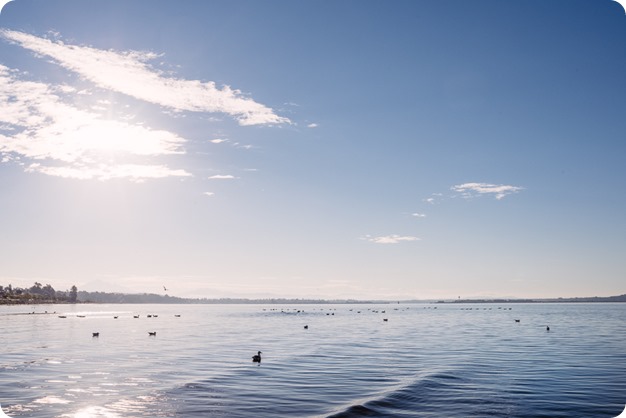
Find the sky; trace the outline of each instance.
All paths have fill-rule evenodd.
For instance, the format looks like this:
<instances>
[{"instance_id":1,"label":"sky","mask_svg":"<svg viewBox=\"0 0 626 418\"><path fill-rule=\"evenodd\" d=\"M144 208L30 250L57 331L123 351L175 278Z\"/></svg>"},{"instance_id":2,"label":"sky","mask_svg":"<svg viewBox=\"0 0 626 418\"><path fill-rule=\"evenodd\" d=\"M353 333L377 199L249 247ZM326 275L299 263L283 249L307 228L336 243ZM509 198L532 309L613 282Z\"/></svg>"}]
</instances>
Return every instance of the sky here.
<instances>
[{"instance_id":1,"label":"sky","mask_svg":"<svg viewBox=\"0 0 626 418\"><path fill-rule=\"evenodd\" d=\"M613 0L457 0L267 0L151 1L14 0L4 6L0 15L0 284L29 287L36 281L62 289L154 293L185 297L372 299L543 298L626 294L626 15L623 6Z\"/></svg>"}]
</instances>

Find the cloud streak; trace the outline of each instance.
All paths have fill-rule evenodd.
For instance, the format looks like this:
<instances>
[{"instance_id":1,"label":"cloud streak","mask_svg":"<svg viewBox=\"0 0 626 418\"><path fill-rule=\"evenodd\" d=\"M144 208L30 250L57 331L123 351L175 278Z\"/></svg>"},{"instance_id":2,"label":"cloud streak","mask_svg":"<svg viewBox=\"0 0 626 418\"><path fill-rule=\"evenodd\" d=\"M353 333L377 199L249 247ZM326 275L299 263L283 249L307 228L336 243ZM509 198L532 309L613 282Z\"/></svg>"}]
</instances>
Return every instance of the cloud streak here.
<instances>
[{"instance_id":1,"label":"cloud streak","mask_svg":"<svg viewBox=\"0 0 626 418\"><path fill-rule=\"evenodd\" d=\"M471 198L483 195L493 195L498 201L509 195L523 190L523 187L508 185L500 185L484 183L463 183L465 184L456 185L451 187L452 191L460 193L463 198Z\"/></svg>"},{"instance_id":2,"label":"cloud streak","mask_svg":"<svg viewBox=\"0 0 626 418\"><path fill-rule=\"evenodd\" d=\"M397 244L402 242L406 242L417 241L421 239L413 236L402 236L395 234L390 235L374 237L369 235L367 235L361 239L366 241L378 244Z\"/></svg>"},{"instance_id":3,"label":"cloud streak","mask_svg":"<svg viewBox=\"0 0 626 418\"><path fill-rule=\"evenodd\" d=\"M241 91L225 86L221 88L216 87L215 83L166 77L159 71L151 67L148 62L158 57L156 53L133 51L119 52L84 46L71 45L12 30L0 30L0 37L35 53L52 58L57 64L80 75L98 86L177 111L224 113L236 119L240 125L273 125L290 123L290 119L276 115L272 109L245 96Z\"/></svg>"},{"instance_id":4,"label":"cloud streak","mask_svg":"<svg viewBox=\"0 0 626 418\"><path fill-rule=\"evenodd\" d=\"M38 163L34 163L26 168L25 172L36 172L48 175L60 177L84 180L97 179L102 181L125 178L138 182L142 182L148 179L155 179L176 176L183 177L192 176L183 169L174 170L162 165L118 164L120 165L111 165L101 164L97 166L84 166L80 165L55 167L53 166L44 166Z\"/></svg>"},{"instance_id":5,"label":"cloud streak","mask_svg":"<svg viewBox=\"0 0 626 418\"><path fill-rule=\"evenodd\" d=\"M236 178L232 175L214 175L207 178L210 180L227 180L234 179Z\"/></svg>"}]
</instances>

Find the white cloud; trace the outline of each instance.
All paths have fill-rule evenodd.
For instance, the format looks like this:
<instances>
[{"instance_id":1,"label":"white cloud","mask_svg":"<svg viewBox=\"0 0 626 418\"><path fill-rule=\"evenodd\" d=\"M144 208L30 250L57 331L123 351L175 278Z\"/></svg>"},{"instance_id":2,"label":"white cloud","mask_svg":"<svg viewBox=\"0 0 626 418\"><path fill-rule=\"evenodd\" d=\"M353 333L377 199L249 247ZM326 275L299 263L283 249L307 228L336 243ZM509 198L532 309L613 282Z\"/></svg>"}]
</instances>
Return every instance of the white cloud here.
<instances>
[{"instance_id":1,"label":"white cloud","mask_svg":"<svg viewBox=\"0 0 626 418\"><path fill-rule=\"evenodd\" d=\"M124 177L137 181L147 178L159 178L169 176L191 176L183 170L172 170L163 165L137 164L135 159L185 153L183 146L185 139L167 131L152 129L115 120L104 119L89 111L79 109L65 102L62 97L69 90L65 87L53 86L42 83L19 80L19 72L0 65L0 124L3 128L0 132L0 152L3 162L25 158L28 172L38 172L55 176L82 179L97 178L103 180Z\"/></svg>"},{"instance_id":2,"label":"white cloud","mask_svg":"<svg viewBox=\"0 0 626 418\"><path fill-rule=\"evenodd\" d=\"M421 213L412 213L411 216L418 218L424 218L428 215Z\"/></svg>"},{"instance_id":3,"label":"white cloud","mask_svg":"<svg viewBox=\"0 0 626 418\"><path fill-rule=\"evenodd\" d=\"M524 189L523 187L508 185L499 185L484 183L465 183L458 185L452 186L450 190L460 193L462 197L469 198L482 195L493 195L497 200L501 200L508 195L516 193Z\"/></svg>"},{"instance_id":4,"label":"white cloud","mask_svg":"<svg viewBox=\"0 0 626 418\"><path fill-rule=\"evenodd\" d=\"M317 128L319 125L316 123L311 123L306 126L309 128Z\"/></svg>"},{"instance_id":5,"label":"white cloud","mask_svg":"<svg viewBox=\"0 0 626 418\"><path fill-rule=\"evenodd\" d=\"M125 178L138 182L142 182L149 178L181 177L192 176L184 170L174 170L162 165L141 165L133 164L111 165L87 166L73 165L75 166L43 166L38 163L34 163L26 168L26 172L37 172L53 176L85 180L94 179L105 181L106 180Z\"/></svg>"},{"instance_id":6,"label":"white cloud","mask_svg":"<svg viewBox=\"0 0 626 418\"><path fill-rule=\"evenodd\" d=\"M423 199L423 201L430 204L434 204L439 202L443 198L443 194L439 193L434 193L430 195L432 196L431 197Z\"/></svg>"},{"instance_id":7,"label":"white cloud","mask_svg":"<svg viewBox=\"0 0 626 418\"><path fill-rule=\"evenodd\" d=\"M221 180L226 179L226 180L230 179L234 179L236 178L232 175L214 175L207 178L211 180L214 179Z\"/></svg>"},{"instance_id":8,"label":"white cloud","mask_svg":"<svg viewBox=\"0 0 626 418\"><path fill-rule=\"evenodd\" d=\"M148 62L158 57L156 53L134 51L120 52L99 49L85 46L69 45L59 41L55 41L12 30L0 30L0 37L38 54L50 57L61 66L77 73L100 87L118 92L177 111L212 112L225 113L237 119L240 125L266 125L290 123L290 119L276 115L272 109L245 96L241 91L225 86L220 89L214 83L165 77L163 73L151 67Z\"/></svg>"},{"instance_id":9,"label":"white cloud","mask_svg":"<svg viewBox=\"0 0 626 418\"><path fill-rule=\"evenodd\" d=\"M370 242L380 244L396 244L402 242L418 241L420 238L412 236L403 236L392 234L393 235L373 237L367 234L363 239Z\"/></svg>"},{"instance_id":10,"label":"white cloud","mask_svg":"<svg viewBox=\"0 0 626 418\"><path fill-rule=\"evenodd\" d=\"M215 193L211 192L204 192L203 194L210 197L213 196L214 196Z\"/></svg>"},{"instance_id":11,"label":"white cloud","mask_svg":"<svg viewBox=\"0 0 626 418\"><path fill-rule=\"evenodd\" d=\"M218 138L208 141L215 144L218 144L229 141L227 140L229 139Z\"/></svg>"}]
</instances>

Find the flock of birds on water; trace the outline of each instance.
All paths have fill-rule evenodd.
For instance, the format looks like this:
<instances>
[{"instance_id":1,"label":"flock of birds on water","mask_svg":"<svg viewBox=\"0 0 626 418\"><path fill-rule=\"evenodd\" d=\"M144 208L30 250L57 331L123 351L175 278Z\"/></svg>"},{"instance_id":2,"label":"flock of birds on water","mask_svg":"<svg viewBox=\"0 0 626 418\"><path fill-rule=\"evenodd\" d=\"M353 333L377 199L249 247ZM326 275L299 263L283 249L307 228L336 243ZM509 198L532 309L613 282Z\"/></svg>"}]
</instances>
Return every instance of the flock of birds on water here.
<instances>
[{"instance_id":1,"label":"flock of birds on water","mask_svg":"<svg viewBox=\"0 0 626 418\"><path fill-rule=\"evenodd\" d=\"M279 313L286 314L296 314L305 313L304 309L288 309L282 308ZM261 356L262 352L258 350L258 353L252 356L252 362L260 365L262 358ZM374 313L380 313L385 314L387 310L378 310L367 308L367 311ZM329 312L327 311L326 316L334 316L336 312L330 312L331 311L336 311L336 308L329 308ZM156 331L148 331L148 337L156 337ZM146 318L158 318L158 314L147 314ZM92 337L96 338L100 336L100 332L92 332ZM474 310L472 309L480 310L480 308L473 308L461 308L461 310ZM513 310L510 307L506 308L499 307L496 309ZM422 309L437 309L436 305L435 307L425 307ZM514 319L514 323L520 323L522 319ZM268 311L273 311L277 312L279 308L272 308ZM58 318L67 318L67 315L59 315ZM79 318L85 318L85 315L75 315ZM138 319L141 315L133 315L133 318ZM309 330L309 325L304 325L305 330ZM355 313L359 314L363 311L357 309ZM181 314L175 314L174 317L180 318ZM388 318L383 318L383 322L388 322ZM546 331L550 331L549 325L546 326ZM481 308L484 310L492 310L492 308ZM114 316L113 319L118 319L120 316ZM354 312L354 309L349 309L350 312ZM409 308L405 306L404 310L408 310ZM399 310L398 308L394 308L394 310ZM268 309L263 309L263 311L267 311ZM320 308L320 310L324 310L324 308Z\"/></svg>"},{"instance_id":2,"label":"flock of birds on water","mask_svg":"<svg viewBox=\"0 0 626 418\"><path fill-rule=\"evenodd\" d=\"M158 318L158 314L147 314L146 317L149 318ZM92 332L92 338L96 338L100 336L100 332ZM154 337L156 337L156 331L148 331L148 335ZM63 319L67 318L67 315L59 315L58 317ZM76 315L77 318L84 318L87 316L85 315ZM137 319L140 318L140 315L133 315L133 318ZM180 313L173 316L178 318L181 317ZM120 317L117 315L112 318L117 319Z\"/></svg>"}]
</instances>

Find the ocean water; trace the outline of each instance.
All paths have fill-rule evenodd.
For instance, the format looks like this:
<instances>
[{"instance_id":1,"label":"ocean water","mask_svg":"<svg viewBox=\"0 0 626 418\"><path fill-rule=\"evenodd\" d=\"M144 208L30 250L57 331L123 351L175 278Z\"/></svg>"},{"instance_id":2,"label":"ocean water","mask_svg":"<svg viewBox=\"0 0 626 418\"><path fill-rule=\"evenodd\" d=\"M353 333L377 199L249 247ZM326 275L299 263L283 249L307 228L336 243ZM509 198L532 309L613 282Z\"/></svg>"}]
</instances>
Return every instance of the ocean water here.
<instances>
[{"instance_id":1,"label":"ocean water","mask_svg":"<svg viewBox=\"0 0 626 418\"><path fill-rule=\"evenodd\" d=\"M86 305L0 306L0 403L4 412L11 417L337 417L618 417L626 404L626 304L392 304L318 305ZM252 363L255 352L262 351L262 363Z\"/></svg>"}]
</instances>

